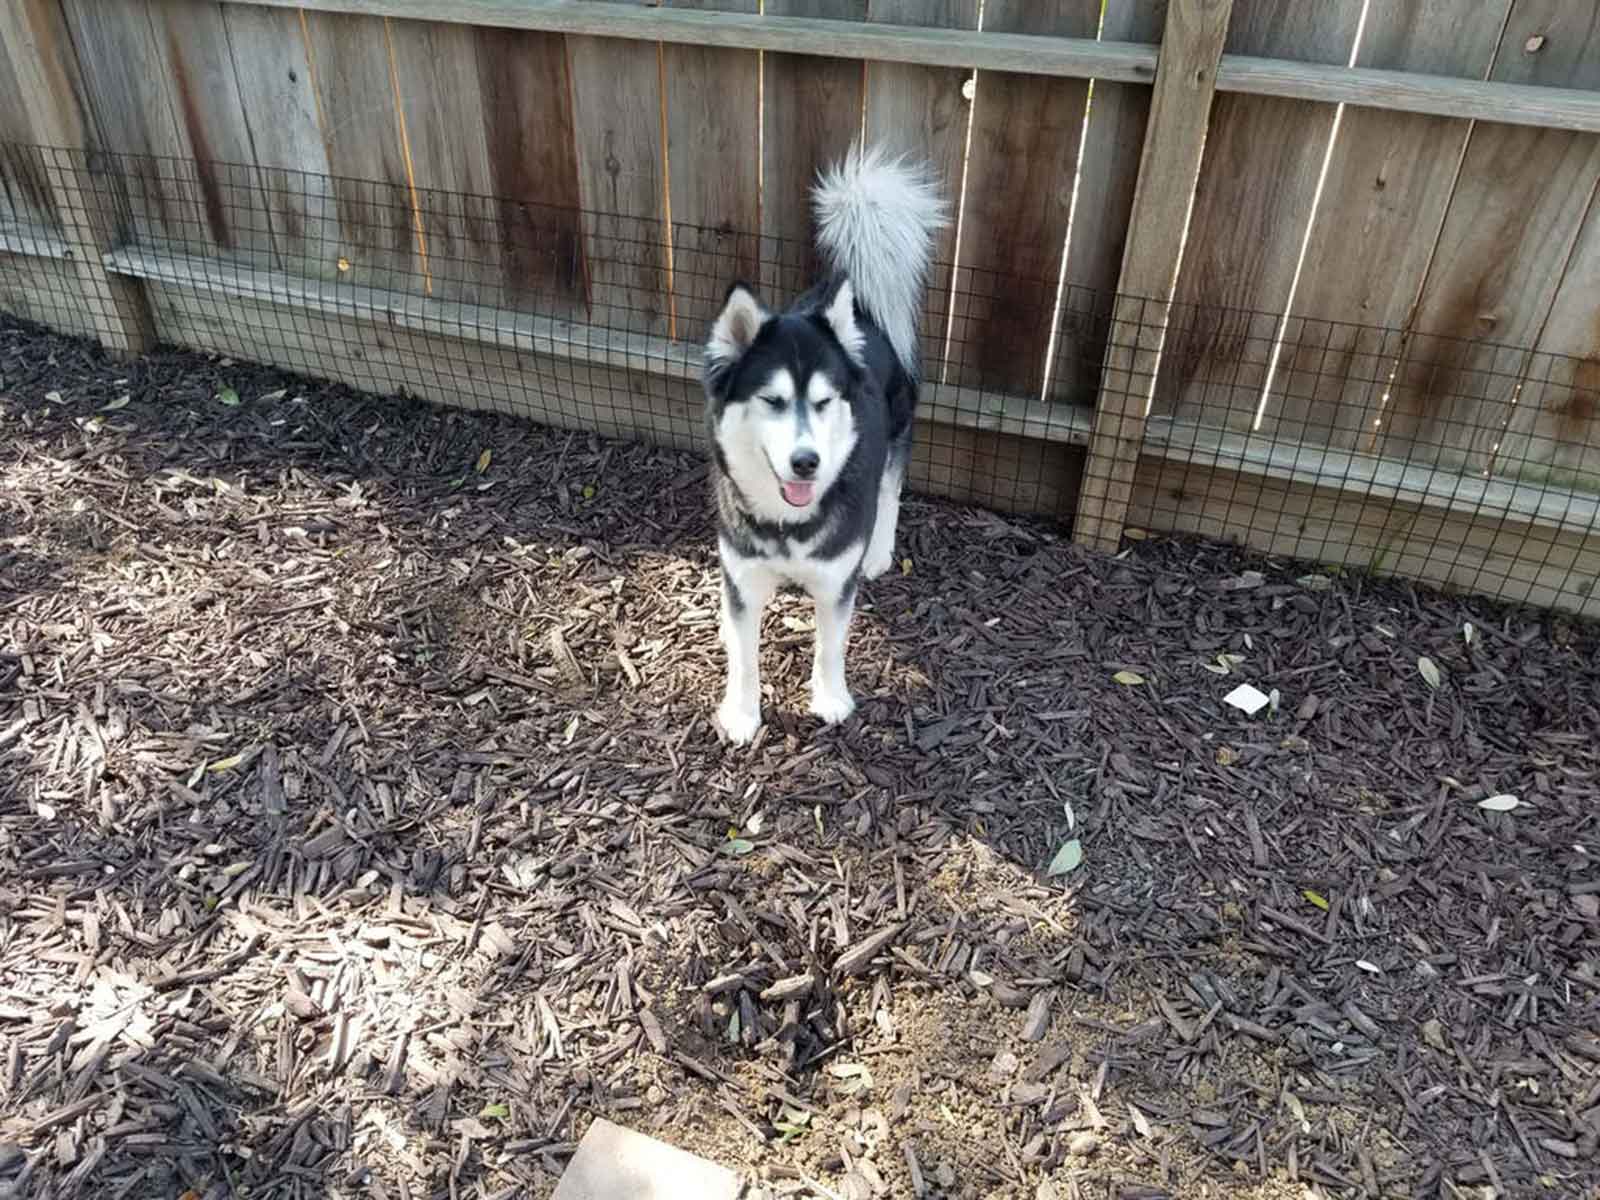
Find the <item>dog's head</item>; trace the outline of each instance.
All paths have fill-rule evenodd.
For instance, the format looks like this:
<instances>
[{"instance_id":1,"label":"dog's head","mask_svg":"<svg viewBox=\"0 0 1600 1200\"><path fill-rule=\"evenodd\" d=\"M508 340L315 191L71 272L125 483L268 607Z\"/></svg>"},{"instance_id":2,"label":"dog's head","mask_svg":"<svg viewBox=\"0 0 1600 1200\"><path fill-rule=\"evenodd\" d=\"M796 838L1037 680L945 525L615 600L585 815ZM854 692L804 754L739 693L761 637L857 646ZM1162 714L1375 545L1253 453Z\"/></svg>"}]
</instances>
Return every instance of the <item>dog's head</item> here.
<instances>
[{"instance_id":1,"label":"dog's head","mask_svg":"<svg viewBox=\"0 0 1600 1200\"><path fill-rule=\"evenodd\" d=\"M713 436L720 462L758 518L792 524L806 520L838 477L857 443L855 404L862 376L864 336L857 322L852 286L841 281L815 312L773 315L743 283L732 286L707 343L705 378Z\"/></svg>"}]
</instances>

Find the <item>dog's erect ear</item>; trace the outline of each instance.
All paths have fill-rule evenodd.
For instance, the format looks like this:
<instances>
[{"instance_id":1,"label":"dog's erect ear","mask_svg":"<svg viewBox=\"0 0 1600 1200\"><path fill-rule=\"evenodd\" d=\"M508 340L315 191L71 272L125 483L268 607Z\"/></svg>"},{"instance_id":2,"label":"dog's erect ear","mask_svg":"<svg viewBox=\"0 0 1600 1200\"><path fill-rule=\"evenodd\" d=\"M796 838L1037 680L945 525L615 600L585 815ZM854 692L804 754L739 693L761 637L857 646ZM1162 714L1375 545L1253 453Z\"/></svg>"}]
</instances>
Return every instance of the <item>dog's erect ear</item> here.
<instances>
[{"instance_id":1,"label":"dog's erect ear","mask_svg":"<svg viewBox=\"0 0 1600 1200\"><path fill-rule=\"evenodd\" d=\"M856 322L853 284L846 278L838 287L824 312L824 318L849 357L859 366L865 366L865 335Z\"/></svg>"},{"instance_id":2,"label":"dog's erect ear","mask_svg":"<svg viewBox=\"0 0 1600 1200\"><path fill-rule=\"evenodd\" d=\"M770 315L746 285L738 283L730 289L721 312L714 323L707 345L707 363L714 367L731 365L747 350Z\"/></svg>"}]
</instances>

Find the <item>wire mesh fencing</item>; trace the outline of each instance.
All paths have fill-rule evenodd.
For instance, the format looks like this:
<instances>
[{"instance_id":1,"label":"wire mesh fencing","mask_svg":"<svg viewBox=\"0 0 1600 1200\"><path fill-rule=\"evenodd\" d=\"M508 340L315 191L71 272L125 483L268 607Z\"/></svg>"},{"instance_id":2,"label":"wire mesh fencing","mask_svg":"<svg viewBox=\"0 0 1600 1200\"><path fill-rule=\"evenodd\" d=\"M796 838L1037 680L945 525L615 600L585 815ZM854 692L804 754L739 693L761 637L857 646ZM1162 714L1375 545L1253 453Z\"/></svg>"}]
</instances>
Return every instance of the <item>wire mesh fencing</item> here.
<instances>
[{"instance_id":1,"label":"wire mesh fencing","mask_svg":"<svg viewBox=\"0 0 1600 1200\"><path fill-rule=\"evenodd\" d=\"M1566 355L1279 313L1187 307L1078 287L1056 274L1059 255L1042 250L1036 277L1001 276L947 261L935 268L923 320L923 386L911 487L926 493L1122 534L1185 533L1230 540L1309 565L1308 574L1360 569L1545 606L1594 612L1600 530L1600 366ZM730 282L750 281L770 306L788 302L821 270L810 240L495 197L236 164L0 144L0 311L124 349L157 341L273 366L383 395L400 393L462 408L512 413L543 424L694 449L706 444L699 350Z\"/></svg>"}]
</instances>

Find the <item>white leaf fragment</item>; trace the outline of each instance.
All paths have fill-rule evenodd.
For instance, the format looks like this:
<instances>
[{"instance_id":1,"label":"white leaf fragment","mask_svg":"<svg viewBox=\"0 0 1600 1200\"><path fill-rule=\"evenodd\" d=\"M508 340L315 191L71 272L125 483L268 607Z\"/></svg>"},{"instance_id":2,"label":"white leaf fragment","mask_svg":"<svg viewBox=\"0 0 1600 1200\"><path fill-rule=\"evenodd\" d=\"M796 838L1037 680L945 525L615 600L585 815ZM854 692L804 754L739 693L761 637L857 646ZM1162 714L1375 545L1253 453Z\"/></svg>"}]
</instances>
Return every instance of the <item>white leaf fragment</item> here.
<instances>
[{"instance_id":1,"label":"white leaf fragment","mask_svg":"<svg viewBox=\"0 0 1600 1200\"><path fill-rule=\"evenodd\" d=\"M1442 677L1439 669L1432 659L1426 656L1420 656L1417 660L1417 667L1419 672L1432 689L1441 687Z\"/></svg>"},{"instance_id":2,"label":"white leaf fragment","mask_svg":"<svg viewBox=\"0 0 1600 1200\"><path fill-rule=\"evenodd\" d=\"M1248 715L1253 715L1270 703L1270 697L1251 685L1243 683L1224 696L1224 702L1244 712Z\"/></svg>"},{"instance_id":3,"label":"white leaf fragment","mask_svg":"<svg viewBox=\"0 0 1600 1200\"><path fill-rule=\"evenodd\" d=\"M1083 851L1080 839L1072 838L1062 845L1047 869L1047 876L1054 876L1069 873L1078 867L1083 862Z\"/></svg>"}]
</instances>

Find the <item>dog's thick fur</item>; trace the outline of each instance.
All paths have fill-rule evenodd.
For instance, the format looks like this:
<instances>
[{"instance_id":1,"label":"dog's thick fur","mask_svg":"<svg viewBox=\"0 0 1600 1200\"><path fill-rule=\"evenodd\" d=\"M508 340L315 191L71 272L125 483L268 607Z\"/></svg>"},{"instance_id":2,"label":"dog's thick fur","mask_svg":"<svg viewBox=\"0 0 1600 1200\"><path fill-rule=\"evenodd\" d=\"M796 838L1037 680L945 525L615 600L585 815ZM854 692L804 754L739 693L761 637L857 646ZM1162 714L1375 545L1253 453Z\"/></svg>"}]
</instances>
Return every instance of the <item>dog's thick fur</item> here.
<instances>
[{"instance_id":1,"label":"dog's thick fur","mask_svg":"<svg viewBox=\"0 0 1600 1200\"><path fill-rule=\"evenodd\" d=\"M812 189L818 245L830 275L779 314L766 309L747 284L733 284L707 341L704 376L714 465L713 485L723 579L721 633L728 656L726 691L717 716L728 739L742 745L760 730L759 625L764 607L780 585L799 585L816 603L816 637L810 711L828 724L845 720L855 708L846 682L845 650L859 581L880 576L891 564L901 488L910 451L918 382L917 328L935 232L946 222L945 206L926 168L857 146Z\"/></svg>"}]
</instances>

